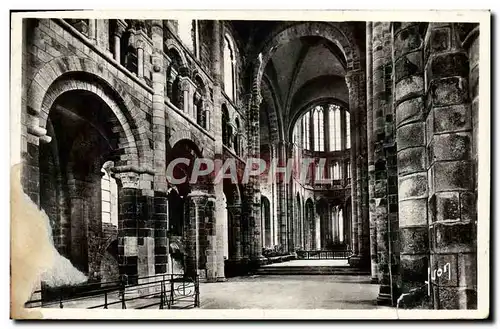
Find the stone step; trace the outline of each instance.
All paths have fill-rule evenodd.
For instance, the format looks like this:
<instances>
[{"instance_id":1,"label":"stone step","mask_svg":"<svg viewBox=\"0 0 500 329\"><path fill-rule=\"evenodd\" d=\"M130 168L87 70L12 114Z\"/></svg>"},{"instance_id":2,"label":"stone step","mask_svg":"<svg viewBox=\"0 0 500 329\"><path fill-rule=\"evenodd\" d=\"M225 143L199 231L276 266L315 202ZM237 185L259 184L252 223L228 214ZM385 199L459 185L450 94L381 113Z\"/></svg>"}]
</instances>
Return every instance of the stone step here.
<instances>
[{"instance_id":1,"label":"stone step","mask_svg":"<svg viewBox=\"0 0 500 329\"><path fill-rule=\"evenodd\" d=\"M259 268L256 272L256 274L265 275L370 275L370 271L347 267L318 266L266 266Z\"/></svg>"}]
</instances>

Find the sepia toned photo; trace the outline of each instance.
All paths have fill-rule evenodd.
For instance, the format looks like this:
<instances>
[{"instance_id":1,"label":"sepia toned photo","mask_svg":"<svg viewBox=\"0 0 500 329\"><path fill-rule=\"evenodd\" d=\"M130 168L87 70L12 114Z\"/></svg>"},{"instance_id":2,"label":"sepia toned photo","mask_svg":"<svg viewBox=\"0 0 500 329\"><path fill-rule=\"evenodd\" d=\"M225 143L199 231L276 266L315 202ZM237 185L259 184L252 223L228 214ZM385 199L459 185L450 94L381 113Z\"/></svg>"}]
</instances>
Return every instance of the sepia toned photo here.
<instances>
[{"instance_id":1,"label":"sepia toned photo","mask_svg":"<svg viewBox=\"0 0 500 329\"><path fill-rule=\"evenodd\" d=\"M109 318L169 319L220 318L319 318L323 319L484 318L489 316L490 56L490 13L486 11L454 12L221 12L132 12L65 11L11 13L11 317L16 319Z\"/></svg>"}]
</instances>

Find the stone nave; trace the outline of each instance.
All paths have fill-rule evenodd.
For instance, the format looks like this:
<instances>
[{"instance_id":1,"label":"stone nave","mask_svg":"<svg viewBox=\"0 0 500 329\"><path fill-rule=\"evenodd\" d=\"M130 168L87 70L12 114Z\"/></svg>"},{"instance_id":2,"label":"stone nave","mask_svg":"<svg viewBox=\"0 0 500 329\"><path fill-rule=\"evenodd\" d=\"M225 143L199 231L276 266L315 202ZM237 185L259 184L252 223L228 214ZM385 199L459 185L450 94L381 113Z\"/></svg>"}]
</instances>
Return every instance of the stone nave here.
<instances>
[{"instance_id":1,"label":"stone nave","mask_svg":"<svg viewBox=\"0 0 500 329\"><path fill-rule=\"evenodd\" d=\"M350 268L371 273L371 281L379 286L378 304L392 304L399 296L425 287L430 272L448 267L450 276L431 281L431 308L475 308L477 301L476 230L479 24L445 23L164 20L92 19L24 19L23 24L22 77L22 144L24 192L49 216L55 248L92 282L113 280L125 274L130 279L177 271L209 281L224 281L226 277L252 273L271 257L317 251L348 251ZM296 163L312 158L306 179L267 179L269 168L245 181L209 177L174 184L172 179L191 175L195 159L233 160L239 173L244 172L248 158L264 159L267 165L276 160L283 168L290 158ZM172 166L180 158L190 159L189 164Z\"/></svg>"}]
</instances>

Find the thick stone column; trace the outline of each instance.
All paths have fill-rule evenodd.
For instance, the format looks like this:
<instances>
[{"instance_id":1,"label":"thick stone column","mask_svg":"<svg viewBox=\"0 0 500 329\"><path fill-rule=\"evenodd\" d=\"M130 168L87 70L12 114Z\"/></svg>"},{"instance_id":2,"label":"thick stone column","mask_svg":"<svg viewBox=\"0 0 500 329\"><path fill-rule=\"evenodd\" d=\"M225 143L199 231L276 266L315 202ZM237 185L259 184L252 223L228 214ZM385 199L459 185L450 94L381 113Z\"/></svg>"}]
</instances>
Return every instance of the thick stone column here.
<instances>
[{"instance_id":1,"label":"thick stone column","mask_svg":"<svg viewBox=\"0 0 500 329\"><path fill-rule=\"evenodd\" d=\"M279 179L275 174L276 180L276 184L277 202L278 200L277 209L278 243L287 251L289 245L287 235L288 230L287 211L286 184L283 179ZM286 163L286 147L284 142L280 141L277 145L276 150L278 162L281 164Z\"/></svg>"},{"instance_id":2,"label":"thick stone column","mask_svg":"<svg viewBox=\"0 0 500 329\"><path fill-rule=\"evenodd\" d=\"M388 86L386 79L391 79L386 74L386 66L392 66L391 56L385 49L391 45L386 43L387 36L390 31L390 23L384 22L372 22L372 70L371 74L372 78L372 113L373 135L372 133L374 171L373 174L374 185L372 197L370 200L372 216L376 226L377 251L378 269L377 273L380 286L379 295L376 301L380 304L392 304L394 300L390 266L392 265L392 253L389 235L390 234L389 217L388 175L387 162L384 144L386 137L386 133L385 128L387 107L391 106L389 101L392 90Z\"/></svg>"},{"instance_id":3,"label":"thick stone column","mask_svg":"<svg viewBox=\"0 0 500 329\"><path fill-rule=\"evenodd\" d=\"M154 275L155 269L155 260L154 256L155 245L153 223L154 202L153 191L149 189L141 189L150 181L143 176L149 176L146 174L141 174L134 172L117 172L116 167L114 176L119 186L118 195L118 205L119 209L118 220L118 261L120 269L120 274L126 274L129 283L134 283L138 282L138 277L142 277Z\"/></svg>"},{"instance_id":4,"label":"thick stone column","mask_svg":"<svg viewBox=\"0 0 500 329\"><path fill-rule=\"evenodd\" d=\"M215 200L214 195L199 191L194 191L186 196L186 202L185 213L186 217L184 238L186 242L185 274L191 278L196 274L200 275L200 279L205 279L211 282L216 281L218 277L217 270L217 241L215 215Z\"/></svg>"},{"instance_id":5,"label":"thick stone column","mask_svg":"<svg viewBox=\"0 0 500 329\"><path fill-rule=\"evenodd\" d=\"M155 273L166 273L169 254L169 244L167 236L168 224L168 209L167 190L166 167L166 134L165 129L167 122L165 107L165 78L164 74L165 70L163 51L163 22L160 20L152 20L152 42L153 46L152 59L153 68L152 77L152 81L154 93L152 97L153 129L154 151L153 150L155 176L153 181L154 185L154 213L153 217L155 225Z\"/></svg>"},{"instance_id":6,"label":"thick stone column","mask_svg":"<svg viewBox=\"0 0 500 329\"><path fill-rule=\"evenodd\" d=\"M223 154L222 128L220 123L222 119L222 114L221 109L223 97L221 90L221 63L222 59L221 28L219 21L213 21L211 35L212 35L211 58L212 69L211 71L214 82L213 87L213 122L212 129L215 139L214 145L215 159L223 161ZM226 243L223 237L223 230L227 229L223 222L224 212L232 212L233 208L226 204L227 209L224 209L223 197L224 193L223 188L223 180L214 184L214 191L217 202L215 206L217 235L216 241L217 247L216 262L217 260L217 281L225 281L224 243ZM237 236L233 235L233 239L237 239L239 244L241 239L240 232ZM240 248L240 256L237 260L241 259L241 245ZM209 104L209 99L204 102ZM238 226L240 219L238 215ZM232 223L227 224L232 226Z\"/></svg>"},{"instance_id":7,"label":"thick stone column","mask_svg":"<svg viewBox=\"0 0 500 329\"><path fill-rule=\"evenodd\" d=\"M373 131L373 65L372 22L366 22L366 61L367 101L367 128L368 166L369 188L369 211L370 233L370 248L371 270L371 283L378 283L377 238L377 231L375 207L374 197L375 189L375 176L374 153L375 146L373 140L374 140Z\"/></svg>"},{"instance_id":8,"label":"thick stone column","mask_svg":"<svg viewBox=\"0 0 500 329\"><path fill-rule=\"evenodd\" d=\"M230 260L239 261L242 259L241 231L240 223L241 219L241 214L242 210L241 208L241 204L237 203L237 204L227 206L227 210L231 216L231 222L229 223L231 231L232 231L233 241L230 242L232 246L233 253L230 253L229 258Z\"/></svg>"},{"instance_id":9,"label":"thick stone column","mask_svg":"<svg viewBox=\"0 0 500 329\"><path fill-rule=\"evenodd\" d=\"M184 206L184 217L185 221L184 224L183 239L185 242L184 273L186 277L194 278L198 275L199 261L199 245L198 241L199 239L198 235L199 229L199 203L201 202L192 196L188 195L186 198Z\"/></svg>"},{"instance_id":10,"label":"thick stone column","mask_svg":"<svg viewBox=\"0 0 500 329\"><path fill-rule=\"evenodd\" d=\"M352 149L356 150L355 162L352 163L355 168L356 177L355 180L351 180L351 186L356 188L355 196L357 200L355 209L353 204L353 215L356 208L357 218L356 228L357 232L357 254L354 254L350 259L351 266L362 267L370 267L370 261L369 213L368 208L368 174L367 151L367 135L366 128L367 124L366 109L365 72L359 70L357 71L350 71L346 76L346 80L349 90L349 106L351 113L351 117L354 117L354 125L356 133L356 144Z\"/></svg>"},{"instance_id":11,"label":"thick stone column","mask_svg":"<svg viewBox=\"0 0 500 329\"><path fill-rule=\"evenodd\" d=\"M475 171L474 164L475 156L472 152L473 138L473 123L469 90L470 61L469 54L463 48L460 42L457 24L443 23L431 23L426 31L424 53L426 84L425 89L427 97L427 141L429 172L428 191L430 255L430 280L434 309L472 309L477 307L477 261L476 257L477 225L477 208L475 190ZM477 66L477 50L472 50L472 64Z\"/></svg>"},{"instance_id":12,"label":"thick stone column","mask_svg":"<svg viewBox=\"0 0 500 329\"><path fill-rule=\"evenodd\" d=\"M418 23L393 23L393 47L395 88L394 93L394 104L396 111L396 132L397 144L399 215L400 257L401 264L400 269L402 284L402 292L406 293L417 287L422 286L427 279L428 255L428 235L427 202L428 193L425 136L425 123L423 119L424 105L423 94L424 90L423 63L423 41L421 33L422 26Z\"/></svg>"},{"instance_id":13,"label":"thick stone column","mask_svg":"<svg viewBox=\"0 0 500 329\"><path fill-rule=\"evenodd\" d=\"M252 234L250 235L252 244L250 257L252 262L258 267L263 259L262 252L262 241L260 231L261 227L260 202L261 204L260 181L260 177L254 175L249 177L248 188L252 193L249 195L251 204L251 209L249 219L249 224ZM249 143L250 147L249 152L249 157L260 158L260 127L259 123L260 109L260 104L262 100L262 96L260 94L259 86L253 85L252 90L249 107L250 112L249 139Z\"/></svg>"},{"instance_id":14,"label":"thick stone column","mask_svg":"<svg viewBox=\"0 0 500 329\"><path fill-rule=\"evenodd\" d=\"M351 202L350 235L350 241L352 252L352 258L357 257L359 252L358 237L358 197L357 192L358 188L357 183L357 172L356 168L357 160L357 133L356 124L357 126L356 116L354 115L354 111L350 110L351 116L351 135L350 163L351 177L350 182L351 198Z\"/></svg>"}]
</instances>

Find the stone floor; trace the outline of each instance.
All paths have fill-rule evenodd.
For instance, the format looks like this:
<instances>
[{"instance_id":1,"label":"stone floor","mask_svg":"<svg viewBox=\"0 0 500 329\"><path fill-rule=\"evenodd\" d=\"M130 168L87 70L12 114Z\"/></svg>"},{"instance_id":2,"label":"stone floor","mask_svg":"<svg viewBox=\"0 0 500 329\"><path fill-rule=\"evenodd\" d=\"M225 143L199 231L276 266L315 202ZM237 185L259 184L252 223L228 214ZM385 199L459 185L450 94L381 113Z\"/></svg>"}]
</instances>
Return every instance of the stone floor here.
<instances>
[{"instance_id":1,"label":"stone floor","mask_svg":"<svg viewBox=\"0 0 500 329\"><path fill-rule=\"evenodd\" d=\"M280 263L276 263L265 265L267 267L279 267L300 266L329 266L344 267L342 266L349 267L348 260L330 260L324 259L322 260L293 260L285 262Z\"/></svg>"},{"instance_id":2,"label":"stone floor","mask_svg":"<svg viewBox=\"0 0 500 329\"><path fill-rule=\"evenodd\" d=\"M385 308L376 305L379 286L369 283L370 276L336 276L332 275L290 276L256 276L230 278L226 282L212 283L205 283L200 285L201 308L210 309L244 309L248 308L261 309L364 309Z\"/></svg>"}]
</instances>

